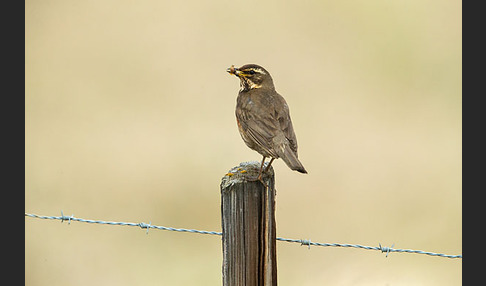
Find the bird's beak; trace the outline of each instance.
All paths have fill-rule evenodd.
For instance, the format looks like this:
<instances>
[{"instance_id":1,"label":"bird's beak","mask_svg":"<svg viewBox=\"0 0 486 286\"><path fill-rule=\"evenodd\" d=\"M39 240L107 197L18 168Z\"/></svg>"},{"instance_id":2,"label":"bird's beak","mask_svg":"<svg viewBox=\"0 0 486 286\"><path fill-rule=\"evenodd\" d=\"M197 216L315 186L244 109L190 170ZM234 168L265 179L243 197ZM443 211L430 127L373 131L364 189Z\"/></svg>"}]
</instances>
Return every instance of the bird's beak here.
<instances>
[{"instance_id":1,"label":"bird's beak","mask_svg":"<svg viewBox=\"0 0 486 286\"><path fill-rule=\"evenodd\" d=\"M237 69L239 68L235 68L233 64L231 67L226 70L229 73L238 77L240 77L241 73L242 72Z\"/></svg>"}]
</instances>

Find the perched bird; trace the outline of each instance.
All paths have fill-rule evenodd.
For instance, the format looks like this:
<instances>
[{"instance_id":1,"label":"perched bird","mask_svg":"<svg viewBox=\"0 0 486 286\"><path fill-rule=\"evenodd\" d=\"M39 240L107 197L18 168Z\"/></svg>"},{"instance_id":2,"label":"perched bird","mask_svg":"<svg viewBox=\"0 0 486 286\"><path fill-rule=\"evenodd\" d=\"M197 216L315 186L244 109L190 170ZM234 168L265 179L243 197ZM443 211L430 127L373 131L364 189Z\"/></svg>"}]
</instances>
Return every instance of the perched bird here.
<instances>
[{"instance_id":1,"label":"perched bird","mask_svg":"<svg viewBox=\"0 0 486 286\"><path fill-rule=\"evenodd\" d=\"M240 90L237 99L236 110L235 112L239 131L242 138L248 147L260 153L263 157L257 179L261 181L263 172L267 172L274 159L282 158L290 169L303 173L308 173L298 158L297 151L297 142L290 116L289 108L284 98L276 92L272 78L268 71L259 65L253 64L248 64L235 69L234 65L227 69L227 72L240 78ZM267 157L272 158L264 171L263 168L265 161Z\"/></svg>"}]
</instances>

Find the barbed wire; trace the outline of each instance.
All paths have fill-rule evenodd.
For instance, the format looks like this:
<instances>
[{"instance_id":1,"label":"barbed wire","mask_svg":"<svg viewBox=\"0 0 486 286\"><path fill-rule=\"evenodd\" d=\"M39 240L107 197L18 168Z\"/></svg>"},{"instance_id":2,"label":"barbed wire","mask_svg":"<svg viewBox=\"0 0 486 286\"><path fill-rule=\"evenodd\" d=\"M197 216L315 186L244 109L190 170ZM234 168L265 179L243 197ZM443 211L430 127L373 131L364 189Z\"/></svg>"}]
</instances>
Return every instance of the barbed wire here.
<instances>
[{"instance_id":1,"label":"barbed wire","mask_svg":"<svg viewBox=\"0 0 486 286\"><path fill-rule=\"evenodd\" d=\"M26 217L41 219L56 220L60 220L62 222L67 221L69 225L73 221L96 224L126 226L134 226L146 229L148 234L149 229L156 229L170 231L194 233L199 234L215 235L222 236L221 232L197 230L193 229L176 228L153 225L149 222L148 224L144 223L120 222L96 220L77 218L72 215L70 216L65 216L61 210L61 216L47 216L25 213ZM380 242L378 246L373 247L371 246L365 246L357 244L329 243L323 243L313 242L309 239L290 239L277 237L276 240L285 242L298 243L302 245L306 245L310 250L310 246L332 247L355 248L369 250L376 250L386 254L386 258L392 252L422 254L431 256L435 256L454 259L455 258L462 258L462 255L449 255L418 250L404 249L394 249L394 244L390 247L382 246Z\"/></svg>"}]
</instances>

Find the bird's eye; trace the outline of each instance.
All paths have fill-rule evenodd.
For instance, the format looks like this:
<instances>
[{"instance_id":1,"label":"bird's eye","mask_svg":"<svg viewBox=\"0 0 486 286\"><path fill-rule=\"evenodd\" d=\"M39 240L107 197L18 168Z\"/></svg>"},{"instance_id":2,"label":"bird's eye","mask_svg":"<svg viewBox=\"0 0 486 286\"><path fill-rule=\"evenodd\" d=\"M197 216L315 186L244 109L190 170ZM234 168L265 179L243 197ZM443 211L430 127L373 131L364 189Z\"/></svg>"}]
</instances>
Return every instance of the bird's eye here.
<instances>
[{"instance_id":1,"label":"bird's eye","mask_svg":"<svg viewBox=\"0 0 486 286\"><path fill-rule=\"evenodd\" d=\"M252 75L256 73L255 72L254 70L249 70L247 73Z\"/></svg>"}]
</instances>

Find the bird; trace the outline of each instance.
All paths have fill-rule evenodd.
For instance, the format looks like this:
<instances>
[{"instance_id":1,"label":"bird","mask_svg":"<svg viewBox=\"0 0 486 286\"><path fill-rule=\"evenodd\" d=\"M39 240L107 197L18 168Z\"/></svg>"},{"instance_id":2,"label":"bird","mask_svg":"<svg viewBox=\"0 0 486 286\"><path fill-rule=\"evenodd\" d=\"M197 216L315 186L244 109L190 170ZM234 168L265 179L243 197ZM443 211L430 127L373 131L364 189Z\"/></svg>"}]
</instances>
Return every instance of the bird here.
<instances>
[{"instance_id":1,"label":"bird","mask_svg":"<svg viewBox=\"0 0 486 286\"><path fill-rule=\"evenodd\" d=\"M271 75L266 69L259 65L255 64L246 64L238 68L233 65L227 69L228 73L239 78L240 82L240 89L237 98L235 113L239 132L243 140L249 148L253 149L263 156L257 179L261 181L263 173L267 172L274 160L280 158L284 161L289 168L298 172L307 174L306 170L298 158L297 145L297 141L290 115L289 108L285 100L276 90ZM266 158L271 158L265 170L263 169Z\"/></svg>"}]
</instances>

